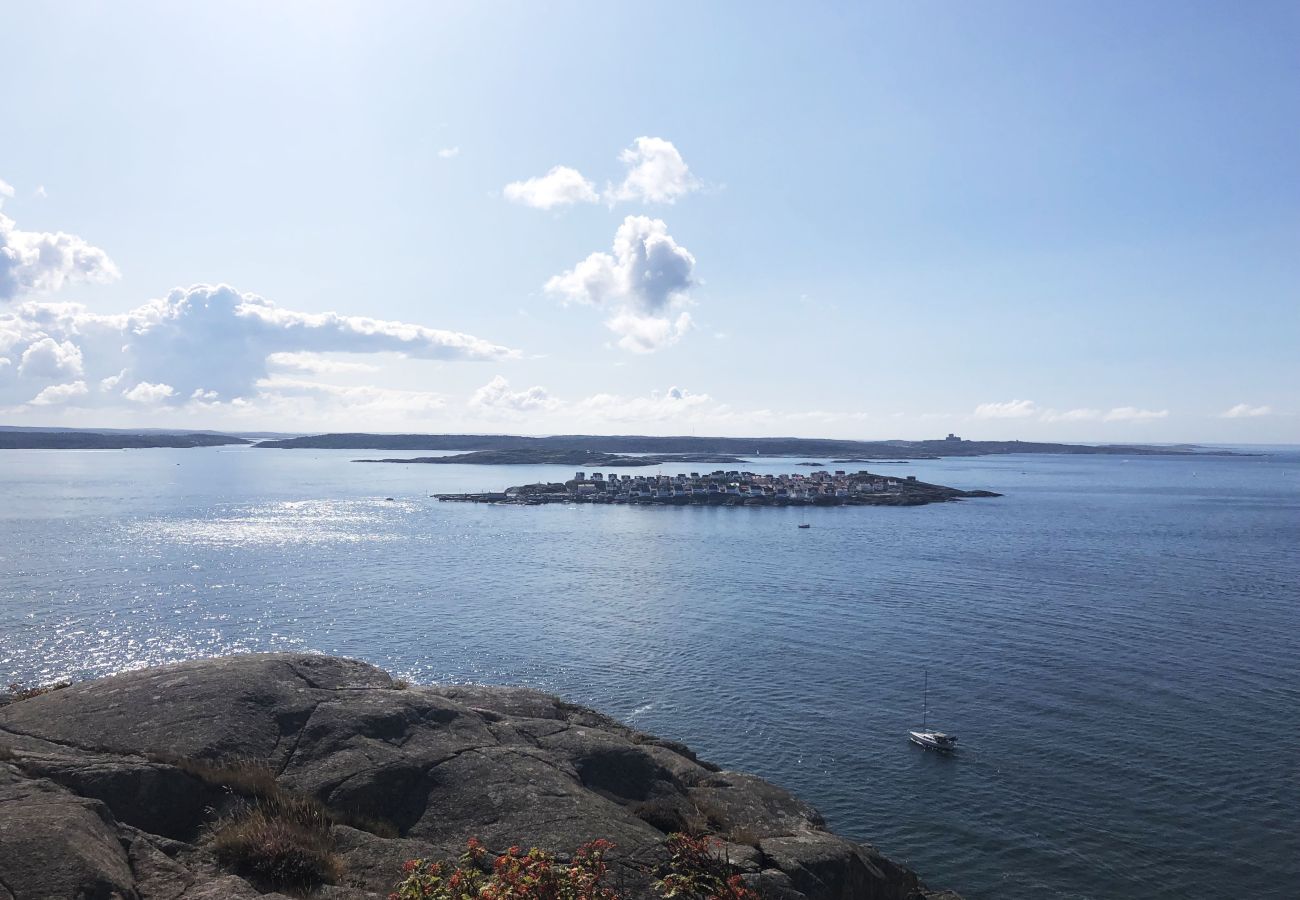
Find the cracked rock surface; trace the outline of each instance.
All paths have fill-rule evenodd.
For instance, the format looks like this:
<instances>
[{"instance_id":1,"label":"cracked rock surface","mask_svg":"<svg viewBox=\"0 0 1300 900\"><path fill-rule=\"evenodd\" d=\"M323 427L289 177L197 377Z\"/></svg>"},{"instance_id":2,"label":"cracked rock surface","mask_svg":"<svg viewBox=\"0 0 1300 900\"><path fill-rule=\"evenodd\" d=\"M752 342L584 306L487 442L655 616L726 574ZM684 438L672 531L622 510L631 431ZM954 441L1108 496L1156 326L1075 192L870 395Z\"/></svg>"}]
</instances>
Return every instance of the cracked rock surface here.
<instances>
[{"instance_id":1,"label":"cracked rock surface","mask_svg":"<svg viewBox=\"0 0 1300 900\"><path fill-rule=\"evenodd\" d=\"M631 895L644 896L666 832L686 821L702 823L727 841L724 852L766 896L802 900L935 900L956 895L929 892L912 873L870 847L833 835L813 808L768 782L701 762L687 747L634 730L600 714L530 689L474 686L399 687L385 672L362 662L306 654L255 654L189 662L86 682L0 707L0 900L215 900L219 898L280 897L222 868L207 846L209 825L223 801L217 790L167 760L255 761L287 789L314 796L333 810L395 826L396 838L335 824L332 835L346 872L340 883L316 889L322 899L386 897L407 858L456 858L472 835L496 851L512 845L540 846L562 854L595 837L612 840L615 882Z\"/></svg>"}]
</instances>

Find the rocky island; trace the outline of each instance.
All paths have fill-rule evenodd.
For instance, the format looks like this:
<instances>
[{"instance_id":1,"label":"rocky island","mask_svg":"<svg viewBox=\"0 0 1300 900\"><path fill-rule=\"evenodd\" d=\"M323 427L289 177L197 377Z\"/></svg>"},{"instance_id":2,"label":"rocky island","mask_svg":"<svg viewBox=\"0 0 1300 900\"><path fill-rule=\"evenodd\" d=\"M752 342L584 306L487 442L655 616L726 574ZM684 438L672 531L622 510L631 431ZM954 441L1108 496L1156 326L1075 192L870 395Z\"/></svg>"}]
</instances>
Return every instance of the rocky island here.
<instances>
[{"instance_id":1,"label":"rocky island","mask_svg":"<svg viewBox=\"0 0 1300 900\"><path fill-rule=\"evenodd\" d=\"M516 845L566 852L591 839L610 840L610 879L624 898L654 897L668 832L709 833L717 838L712 852L741 887L781 900L956 900L956 894L929 891L914 874L869 846L834 835L813 808L773 784L702 761L686 747L627 727L603 715L530 689L474 686L411 686L366 663L306 654L260 654L205 660L131 672L54 690L13 693L0 709L0 896L8 900L285 900L289 895L339 900L382 900L402 876L406 859L455 859L473 836L494 854Z\"/></svg>"},{"instance_id":2,"label":"rocky island","mask_svg":"<svg viewBox=\"0 0 1300 900\"><path fill-rule=\"evenodd\" d=\"M498 492L434 495L441 501L507 503L531 505L550 503L591 503L748 506L821 506L878 505L909 506L979 497L998 497L997 493L981 490L968 491L919 481L913 476L898 478L874 474L864 470L854 473L824 470L803 474L761 475L746 471L719 470L703 475L699 473L649 476L609 475L579 471L568 482L540 483L517 486Z\"/></svg>"}]
</instances>

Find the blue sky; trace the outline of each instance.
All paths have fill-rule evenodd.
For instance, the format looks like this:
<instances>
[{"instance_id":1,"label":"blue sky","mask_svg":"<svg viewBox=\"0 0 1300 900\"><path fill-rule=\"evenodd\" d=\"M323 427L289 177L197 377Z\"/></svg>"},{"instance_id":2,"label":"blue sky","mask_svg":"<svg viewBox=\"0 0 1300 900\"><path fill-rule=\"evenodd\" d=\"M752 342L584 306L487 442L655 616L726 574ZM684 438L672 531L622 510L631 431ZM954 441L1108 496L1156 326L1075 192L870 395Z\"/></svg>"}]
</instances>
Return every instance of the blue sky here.
<instances>
[{"instance_id":1,"label":"blue sky","mask_svg":"<svg viewBox=\"0 0 1300 900\"><path fill-rule=\"evenodd\" d=\"M395 3L21 4L7 8L0 43L0 242L0 420L10 424L443 431L777 434L881 438L943 435L1023 439L1300 441L1300 8L1288 3L1024 3L796 4Z\"/></svg>"}]
</instances>

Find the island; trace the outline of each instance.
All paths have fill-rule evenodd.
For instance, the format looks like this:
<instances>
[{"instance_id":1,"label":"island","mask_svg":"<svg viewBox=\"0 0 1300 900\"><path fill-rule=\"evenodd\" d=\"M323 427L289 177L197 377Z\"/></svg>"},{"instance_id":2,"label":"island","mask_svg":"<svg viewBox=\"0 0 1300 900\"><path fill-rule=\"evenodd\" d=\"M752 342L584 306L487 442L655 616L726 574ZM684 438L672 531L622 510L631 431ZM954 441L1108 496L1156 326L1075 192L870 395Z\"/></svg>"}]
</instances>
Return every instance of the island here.
<instances>
[{"instance_id":1,"label":"island","mask_svg":"<svg viewBox=\"0 0 1300 900\"><path fill-rule=\"evenodd\" d=\"M579 449L518 448L506 450L483 450L437 457L358 459L353 462L374 463L419 464L534 465L569 465L619 467L641 467L666 464L696 463L725 464L744 463L748 460L722 454L658 454L626 455Z\"/></svg>"},{"instance_id":2,"label":"island","mask_svg":"<svg viewBox=\"0 0 1300 900\"><path fill-rule=\"evenodd\" d=\"M578 471L570 481L521 485L498 492L434 494L439 501L518 504L581 503L779 507L788 506L911 506L971 498L1002 496L994 492L979 490L970 491L918 481L914 475L898 478L868 472L818 471L807 474L762 474L733 470L719 470L703 475L699 473L649 476L608 475Z\"/></svg>"}]
</instances>

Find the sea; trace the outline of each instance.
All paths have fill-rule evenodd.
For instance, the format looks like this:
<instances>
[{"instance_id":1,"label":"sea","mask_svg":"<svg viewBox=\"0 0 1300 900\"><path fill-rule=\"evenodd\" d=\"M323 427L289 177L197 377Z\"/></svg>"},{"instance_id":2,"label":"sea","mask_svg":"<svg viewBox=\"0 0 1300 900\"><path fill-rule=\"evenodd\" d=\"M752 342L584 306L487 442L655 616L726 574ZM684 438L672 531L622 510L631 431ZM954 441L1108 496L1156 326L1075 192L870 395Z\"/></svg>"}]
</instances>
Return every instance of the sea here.
<instances>
[{"instance_id":1,"label":"sea","mask_svg":"<svg viewBox=\"0 0 1300 900\"><path fill-rule=\"evenodd\" d=\"M524 507L439 502L430 495L573 477L564 467L360 464L362 451L235 449L3 452L0 456L0 680L30 683L86 678L184 659L257 650L319 651L367 660L415 682L533 685L691 746L704 758L775 781L819 807L831 827L915 868L929 885L980 898L1300 898L1300 448L1254 448L1259 455L1175 457L1031 455L845 465L1005 496L908 508L679 508L553 505ZM959 734L961 752L948 758L907 743L906 732L921 723L928 679L928 724ZM752 457L752 472L790 472L808 460ZM669 473L714 467L697 464L649 469Z\"/></svg>"}]
</instances>

